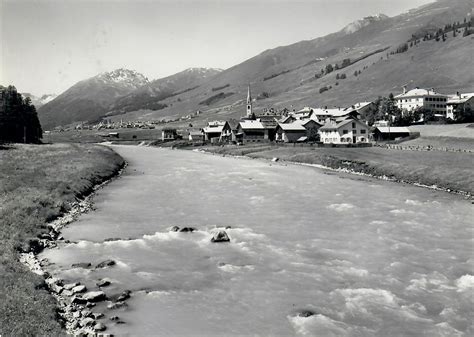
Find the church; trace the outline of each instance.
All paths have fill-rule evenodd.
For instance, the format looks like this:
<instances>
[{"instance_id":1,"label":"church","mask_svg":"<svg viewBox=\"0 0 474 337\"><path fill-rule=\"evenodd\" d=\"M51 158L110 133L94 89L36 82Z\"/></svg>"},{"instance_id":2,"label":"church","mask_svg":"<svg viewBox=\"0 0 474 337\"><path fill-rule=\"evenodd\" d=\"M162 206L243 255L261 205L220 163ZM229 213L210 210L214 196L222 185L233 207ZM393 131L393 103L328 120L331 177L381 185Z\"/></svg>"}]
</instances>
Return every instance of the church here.
<instances>
[{"instance_id":1,"label":"church","mask_svg":"<svg viewBox=\"0 0 474 337\"><path fill-rule=\"evenodd\" d=\"M276 115L256 115L253 111L250 84L248 87L246 105L246 113L244 117L242 117L237 130L237 141L244 142L252 142L271 141L275 140L276 129L278 124Z\"/></svg>"}]
</instances>

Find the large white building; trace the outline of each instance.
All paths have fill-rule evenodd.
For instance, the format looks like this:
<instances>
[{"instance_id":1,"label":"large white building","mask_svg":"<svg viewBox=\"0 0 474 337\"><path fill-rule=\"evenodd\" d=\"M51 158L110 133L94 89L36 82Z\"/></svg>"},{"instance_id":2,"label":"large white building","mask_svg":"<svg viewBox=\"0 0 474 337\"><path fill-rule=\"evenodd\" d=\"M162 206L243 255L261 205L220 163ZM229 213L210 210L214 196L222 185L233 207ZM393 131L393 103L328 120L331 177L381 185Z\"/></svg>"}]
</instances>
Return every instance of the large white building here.
<instances>
[{"instance_id":1,"label":"large white building","mask_svg":"<svg viewBox=\"0 0 474 337\"><path fill-rule=\"evenodd\" d=\"M446 116L446 105L448 97L447 95L441 94L434 91L434 89L424 89L416 88L406 92L404 91L403 93L394 97L396 102L397 107L404 111L411 112L418 108L422 108L426 110L431 111L437 116Z\"/></svg>"}]
</instances>

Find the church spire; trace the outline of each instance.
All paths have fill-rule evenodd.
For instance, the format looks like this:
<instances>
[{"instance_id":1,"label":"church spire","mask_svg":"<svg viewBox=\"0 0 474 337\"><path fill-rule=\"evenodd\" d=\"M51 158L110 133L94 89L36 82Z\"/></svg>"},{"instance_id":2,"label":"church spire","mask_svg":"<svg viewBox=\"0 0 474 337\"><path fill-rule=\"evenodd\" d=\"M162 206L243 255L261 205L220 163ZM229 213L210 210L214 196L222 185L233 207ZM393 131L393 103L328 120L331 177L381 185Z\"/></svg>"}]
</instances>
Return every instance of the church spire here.
<instances>
[{"instance_id":1,"label":"church spire","mask_svg":"<svg viewBox=\"0 0 474 337\"><path fill-rule=\"evenodd\" d=\"M250 88L250 84L248 85L247 102L247 110L246 117L251 119L252 118L254 117L252 109L252 101Z\"/></svg>"}]
</instances>

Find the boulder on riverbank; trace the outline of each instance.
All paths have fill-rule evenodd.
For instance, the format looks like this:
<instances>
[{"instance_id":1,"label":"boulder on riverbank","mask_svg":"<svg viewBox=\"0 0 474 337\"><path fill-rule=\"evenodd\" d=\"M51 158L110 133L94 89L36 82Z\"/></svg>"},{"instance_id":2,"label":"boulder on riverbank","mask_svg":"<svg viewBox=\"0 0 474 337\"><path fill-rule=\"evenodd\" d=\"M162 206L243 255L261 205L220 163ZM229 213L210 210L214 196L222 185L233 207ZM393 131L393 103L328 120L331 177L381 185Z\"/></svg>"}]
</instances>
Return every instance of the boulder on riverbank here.
<instances>
[{"instance_id":1,"label":"boulder on riverbank","mask_svg":"<svg viewBox=\"0 0 474 337\"><path fill-rule=\"evenodd\" d=\"M93 302L99 302L107 299L107 298L106 294L102 291L93 291L86 293L82 296L86 301Z\"/></svg>"},{"instance_id":2,"label":"boulder on riverbank","mask_svg":"<svg viewBox=\"0 0 474 337\"><path fill-rule=\"evenodd\" d=\"M220 230L216 232L211 239L211 242L216 242L214 243L223 242L230 242L230 239L227 234L226 231L222 230Z\"/></svg>"}]
</instances>

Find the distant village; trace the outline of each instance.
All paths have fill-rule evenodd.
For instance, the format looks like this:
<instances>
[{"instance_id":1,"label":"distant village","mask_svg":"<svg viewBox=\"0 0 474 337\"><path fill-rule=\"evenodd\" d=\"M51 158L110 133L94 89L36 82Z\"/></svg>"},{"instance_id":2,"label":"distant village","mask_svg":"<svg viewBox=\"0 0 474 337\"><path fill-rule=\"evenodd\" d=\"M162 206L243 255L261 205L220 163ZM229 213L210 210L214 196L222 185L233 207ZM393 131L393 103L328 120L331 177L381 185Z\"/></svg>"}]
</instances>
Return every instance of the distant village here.
<instances>
[{"instance_id":1,"label":"distant village","mask_svg":"<svg viewBox=\"0 0 474 337\"><path fill-rule=\"evenodd\" d=\"M375 141L383 141L401 139L412 135L409 128L401 126L393 126L393 116L387 116L375 121L371 126L364 118L368 111L378 108L375 102L358 102L348 107L332 108L325 107L321 108L305 107L297 111L266 109L261 113L255 113L250 85L247 92L246 112L240 120L221 120L209 121L204 128L193 128L191 123L189 128L182 130L166 126L167 122L184 121L190 121L200 115L201 111L172 121L107 122L102 122L94 126L78 126L77 129L85 128L104 129L137 128L147 129L162 128L162 141L170 141L184 139L193 142L207 142L213 144L233 143L238 144L257 142L303 143L313 142L351 146L366 146ZM402 114L409 114L418 110L427 111L437 118L455 121L458 111L471 110L474 106L474 93L457 93L453 95L440 94L433 89L425 89L415 88L406 92L404 87L403 92L393 98L394 104L400 109ZM119 132L111 132L103 136L113 138L119 138ZM419 122L423 122L423 116L419 116Z\"/></svg>"},{"instance_id":2,"label":"distant village","mask_svg":"<svg viewBox=\"0 0 474 337\"><path fill-rule=\"evenodd\" d=\"M358 143L362 146L373 141L393 140L410 136L410 131L407 127L391 126L389 115L385 120L376 120L372 128L362 117L368 110L376 108L375 102L359 102L344 108L317 108L305 107L298 111L285 111L281 113L267 112L258 115L253 111L251 91L249 85L247 94L246 113L240 120L216 121L208 122L206 127L200 129L188 130L187 139L192 142L208 142L217 144L228 143L235 143L239 144L257 142L267 142L271 141L289 143L319 142L325 144L353 145ZM455 120L455 111L469 109L474 106L474 93L446 95L435 92L434 89L424 89L416 88L409 91L405 90L394 98L396 106L404 113L411 113L419 108L432 113L437 117ZM186 137L174 128L164 128L162 132L162 141L168 141Z\"/></svg>"}]
</instances>

